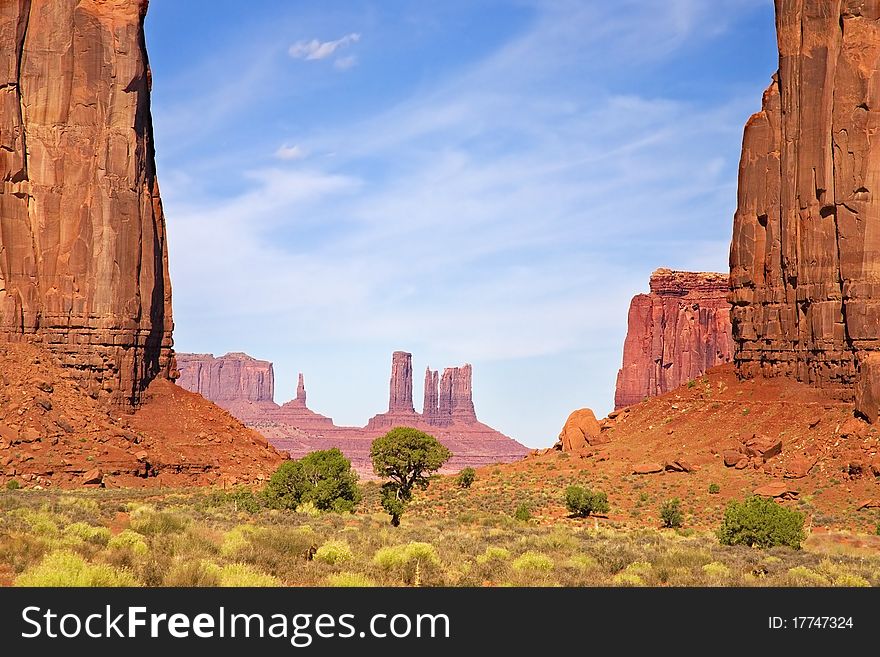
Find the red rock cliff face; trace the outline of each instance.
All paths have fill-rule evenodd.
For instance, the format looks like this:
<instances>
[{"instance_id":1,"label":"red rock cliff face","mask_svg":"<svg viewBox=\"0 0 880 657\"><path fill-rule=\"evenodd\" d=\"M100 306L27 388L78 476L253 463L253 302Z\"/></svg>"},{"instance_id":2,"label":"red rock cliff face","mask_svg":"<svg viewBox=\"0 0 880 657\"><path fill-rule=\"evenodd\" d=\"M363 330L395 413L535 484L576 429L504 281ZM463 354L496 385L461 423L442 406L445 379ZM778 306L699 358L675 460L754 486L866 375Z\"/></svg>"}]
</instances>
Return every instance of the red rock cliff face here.
<instances>
[{"instance_id":1,"label":"red rock cliff face","mask_svg":"<svg viewBox=\"0 0 880 657\"><path fill-rule=\"evenodd\" d=\"M0 341L32 341L46 344L89 392L122 405L137 405L146 386L156 376L167 376L173 371L171 296L164 220L155 171L150 107L150 78L143 29L147 0L3 0L0 4Z\"/></svg>"},{"instance_id":2,"label":"red rock cliff face","mask_svg":"<svg viewBox=\"0 0 880 657\"><path fill-rule=\"evenodd\" d=\"M659 269L650 277L650 293L634 296L629 310L628 330L624 346L623 365L618 374L614 407L620 408L669 391L701 375L709 368L731 360L733 349L727 275L716 273L688 272Z\"/></svg>"},{"instance_id":3,"label":"red rock cliff face","mask_svg":"<svg viewBox=\"0 0 880 657\"><path fill-rule=\"evenodd\" d=\"M274 401L274 378L273 365L270 361L257 360L243 353L230 353L216 359L212 354L177 354L177 362L180 373L178 384L186 389L200 394L207 399L216 402L238 400L258 402ZM305 392L303 387L302 393L304 402Z\"/></svg>"},{"instance_id":4,"label":"red rock cliff face","mask_svg":"<svg viewBox=\"0 0 880 657\"><path fill-rule=\"evenodd\" d=\"M880 124L880 0L776 0L779 70L764 95L762 111L750 118L744 133L738 197L730 256L735 360L740 377L788 375L825 389L832 398L857 401L858 409L873 419L877 415L880 360L880 142L876 137Z\"/></svg>"}]
</instances>

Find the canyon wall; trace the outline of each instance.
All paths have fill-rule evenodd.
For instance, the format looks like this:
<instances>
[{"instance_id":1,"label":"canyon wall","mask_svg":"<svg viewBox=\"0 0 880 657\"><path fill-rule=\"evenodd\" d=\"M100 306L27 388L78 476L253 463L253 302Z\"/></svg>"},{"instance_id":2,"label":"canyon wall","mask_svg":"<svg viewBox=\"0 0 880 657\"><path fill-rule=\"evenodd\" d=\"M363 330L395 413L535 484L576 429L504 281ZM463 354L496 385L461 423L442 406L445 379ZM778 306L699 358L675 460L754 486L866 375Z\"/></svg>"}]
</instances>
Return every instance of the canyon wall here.
<instances>
[{"instance_id":1,"label":"canyon wall","mask_svg":"<svg viewBox=\"0 0 880 657\"><path fill-rule=\"evenodd\" d=\"M824 389L829 397L856 401L858 411L876 420L880 395L880 142L875 137L880 126L880 6L878 0L776 0L776 14L779 68L764 96L761 111L750 118L744 132L737 207L730 256L735 362L740 377L787 375Z\"/></svg>"},{"instance_id":2,"label":"canyon wall","mask_svg":"<svg viewBox=\"0 0 880 657\"><path fill-rule=\"evenodd\" d=\"M150 380L173 373L171 296L164 217L156 177L150 107L150 76L143 29L147 0L4 0L0 5L0 314L0 342L26 341L45 344L92 396L106 398L119 405L137 406Z\"/></svg>"},{"instance_id":3,"label":"canyon wall","mask_svg":"<svg viewBox=\"0 0 880 657\"><path fill-rule=\"evenodd\" d=\"M689 272L658 269L650 277L650 293L635 296L630 305L627 334L624 345L623 364L618 374L615 395L615 409L641 402L645 398L662 394L702 375L708 368L731 361L733 348L728 297L728 275L718 273Z\"/></svg>"}]
</instances>

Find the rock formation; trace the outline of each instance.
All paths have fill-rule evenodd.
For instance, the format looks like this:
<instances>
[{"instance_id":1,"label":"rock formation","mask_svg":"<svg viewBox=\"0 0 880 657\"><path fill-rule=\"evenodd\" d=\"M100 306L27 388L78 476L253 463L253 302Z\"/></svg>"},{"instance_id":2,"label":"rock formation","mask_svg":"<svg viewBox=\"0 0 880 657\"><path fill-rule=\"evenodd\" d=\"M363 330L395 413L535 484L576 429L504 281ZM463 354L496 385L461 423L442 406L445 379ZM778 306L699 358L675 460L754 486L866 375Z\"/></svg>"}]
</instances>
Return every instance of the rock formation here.
<instances>
[{"instance_id":1,"label":"rock formation","mask_svg":"<svg viewBox=\"0 0 880 657\"><path fill-rule=\"evenodd\" d=\"M558 449L569 452L582 450L589 446L606 442L608 437L602 436L601 426L597 420L592 410L587 408L583 408L572 412L567 419L559 436Z\"/></svg>"},{"instance_id":2,"label":"rock formation","mask_svg":"<svg viewBox=\"0 0 880 657\"><path fill-rule=\"evenodd\" d=\"M880 368L880 208L880 143L874 138L880 124L880 102L876 92L880 78L880 1L776 0L776 16L779 68L764 96L761 111L750 118L745 129L739 175L739 191L730 256L735 360L740 377L787 375L824 389L829 398L857 401L857 409L872 420L878 416Z\"/></svg>"},{"instance_id":3,"label":"rock formation","mask_svg":"<svg viewBox=\"0 0 880 657\"><path fill-rule=\"evenodd\" d=\"M657 269L650 278L650 293L635 296L630 304L622 367L618 373L614 408L620 408L666 392L702 375L709 368L731 360L733 351L728 296L728 275L716 273L690 272Z\"/></svg>"},{"instance_id":4,"label":"rock formation","mask_svg":"<svg viewBox=\"0 0 880 657\"><path fill-rule=\"evenodd\" d=\"M529 450L511 438L477 421L472 398L472 368L470 364L445 369L442 378L431 368L426 369L423 413L414 412L412 397L412 354L396 351L393 356L388 411L372 417L365 427L339 427L332 420L307 408L304 381L300 373L296 398L280 406L270 399L257 401L247 396L248 384L230 382L224 389L240 396L233 399L217 385L200 385L196 372L205 371L216 372L211 362L223 360L200 354L178 354L181 376L178 382L187 389L215 396L211 399L267 438L276 447L298 458L317 449L341 448L362 476L373 476L369 453L371 442L394 426L410 426L433 434L454 453L447 470L514 461L526 455ZM271 363L249 359L253 363L263 363L263 370L272 376ZM239 368L230 371L242 374L248 370ZM237 361L248 356L235 354Z\"/></svg>"},{"instance_id":5,"label":"rock formation","mask_svg":"<svg viewBox=\"0 0 880 657\"><path fill-rule=\"evenodd\" d=\"M439 419L439 383L438 372L427 367L426 372L424 386L424 393L423 410L422 414L424 419L431 424L437 424Z\"/></svg>"},{"instance_id":6,"label":"rock formation","mask_svg":"<svg viewBox=\"0 0 880 657\"><path fill-rule=\"evenodd\" d=\"M120 405L137 406L149 381L173 373L171 295L164 219L156 176L150 108L150 78L143 29L147 0L4 0L0 9L0 317L0 342L43 342L94 397L105 397Z\"/></svg>"},{"instance_id":7,"label":"rock formation","mask_svg":"<svg viewBox=\"0 0 880 657\"><path fill-rule=\"evenodd\" d=\"M413 382L412 355L406 352L396 351L392 357L392 368L390 381L389 414L414 412L412 397Z\"/></svg>"},{"instance_id":8,"label":"rock formation","mask_svg":"<svg viewBox=\"0 0 880 657\"><path fill-rule=\"evenodd\" d=\"M211 354L177 354L177 364L180 374L178 384L190 391L195 392L214 402L242 400L257 402L273 401L274 397L274 375L272 362L257 360L241 352L232 353L216 358Z\"/></svg>"},{"instance_id":9,"label":"rock formation","mask_svg":"<svg viewBox=\"0 0 880 657\"><path fill-rule=\"evenodd\" d=\"M304 375L300 372L298 375L298 382L296 394L295 401L305 406L306 404L306 392L304 382Z\"/></svg>"}]
</instances>

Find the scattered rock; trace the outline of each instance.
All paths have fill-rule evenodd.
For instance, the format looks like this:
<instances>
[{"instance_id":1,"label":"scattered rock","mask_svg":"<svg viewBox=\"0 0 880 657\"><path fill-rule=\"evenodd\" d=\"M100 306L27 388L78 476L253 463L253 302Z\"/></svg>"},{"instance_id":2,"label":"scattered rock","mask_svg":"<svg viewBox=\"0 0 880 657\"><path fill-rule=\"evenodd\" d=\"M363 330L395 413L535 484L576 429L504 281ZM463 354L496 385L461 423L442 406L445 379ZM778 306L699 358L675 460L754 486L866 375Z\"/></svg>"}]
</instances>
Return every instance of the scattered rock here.
<instances>
[{"instance_id":1,"label":"scattered rock","mask_svg":"<svg viewBox=\"0 0 880 657\"><path fill-rule=\"evenodd\" d=\"M725 450L722 454L722 456L725 466L730 467L737 465L743 457L743 455L740 451L734 450Z\"/></svg>"},{"instance_id":2,"label":"scattered rock","mask_svg":"<svg viewBox=\"0 0 880 657\"><path fill-rule=\"evenodd\" d=\"M764 485L754 490L753 493L758 496L787 499L792 499L798 496L798 492L791 489L787 483L783 481L776 481Z\"/></svg>"},{"instance_id":3,"label":"scattered rock","mask_svg":"<svg viewBox=\"0 0 880 657\"><path fill-rule=\"evenodd\" d=\"M786 466L785 469L784 477L793 479L802 478L808 475L813 466L814 466L817 460L802 456L790 460Z\"/></svg>"},{"instance_id":4,"label":"scattered rock","mask_svg":"<svg viewBox=\"0 0 880 657\"><path fill-rule=\"evenodd\" d=\"M857 510L871 509L875 509L880 508L880 501L872 499L868 499L863 501L858 505Z\"/></svg>"},{"instance_id":5,"label":"scattered rock","mask_svg":"<svg viewBox=\"0 0 880 657\"><path fill-rule=\"evenodd\" d=\"M46 393L50 394L54 392L54 386L50 383L46 381L40 381L35 385L38 389Z\"/></svg>"},{"instance_id":6,"label":"scattered rock","mask_svg":"<svg viewBox=\"0 0 880 657\"><path fill-rule=\"evenodd\" d=\"M761 434L753 434L751 438L747 439L744 443L745 447L745 452L747 456L758 456L765 462L771 458L781 453L783 445L782 440L778 438L774 438Z\"/></svg>"},{"instance_id":7,"label":"scattered rock","mask_svg":"<svg viewBox=\"0 0 880 657\"><path fill-rule=\"evenodd\" d=\"M633 474L637 474L641 475L658 473L664 471L664 466L658 463L650 462L637 464L633 468Z\"/></svg>"},{"instance_id":8,"label":"scattered rock","mask_svg":"<svg viewBox=\"0 0 880 657\"><path fill-rule=\"evenodd\" d=\"M87 472L83 475L82 482L85 485L101 485L103 482L104 474L98 467Z\"/></svg>"},{"instance_id":9,"label":"scattered rock","mask_svg":"<svg viewBox=\"0 0 880 657\"><path fill-rule=\"evenodd\" d=\"M866 434L868 426L864 421L856 418L849 418L842 424L838 430L838 434L843 438L848 439L859 438L863 438Z\"/></svg>"},{"instance_id":10,"label":"scattered rock","mask_svg":"<svg viewBox=\"0 0 880 657\"><path fill-rule=\"evenodd\" d=\"M735 469L740 470L745 469L750 463L749 459L745 457L741 457L739 461L734 465Z\"/></svg>"},{"instance_id":11,"label":"scattered rock","mask_svg":"<svg viewBox=\"0 0 880 657\"><path fill-rule=\"evenodd\" d=\"M695 467L687 461L679 459L665 463L665 468L667 471L680 472L693 472L695 469Z\"/></svg>"}]
</instances>

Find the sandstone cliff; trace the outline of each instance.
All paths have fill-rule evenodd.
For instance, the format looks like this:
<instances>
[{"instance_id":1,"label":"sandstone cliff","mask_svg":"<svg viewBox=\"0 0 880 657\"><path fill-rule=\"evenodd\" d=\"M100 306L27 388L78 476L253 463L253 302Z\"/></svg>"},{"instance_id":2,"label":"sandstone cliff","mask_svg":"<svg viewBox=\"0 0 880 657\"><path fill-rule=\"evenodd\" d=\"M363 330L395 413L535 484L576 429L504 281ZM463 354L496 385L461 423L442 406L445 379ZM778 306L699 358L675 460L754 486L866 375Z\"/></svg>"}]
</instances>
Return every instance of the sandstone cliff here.
<instances>
[{"instance_id":1,"label":"sandstone cliff","mask_svg":"<svg viewBox=\"0 0 880 657\"><path fill-rule=\"evenodd\" d=\"M243 353L230 353L216 358L211 354L177 354L177 364L180 374L178 384L190 391L195 392L214 402L240 400L259 402L274 400L274 375L272 362L255 359Z\"/></svg>"},{"instance_id":2,"label":"sandstone cliff","mask_svg":"<svg viewBox=\"0 0 880 657\"><path fill-rule=\"evenodd\" d=\"M171 299L164 217L156 178L150 108L150 78L143 29L147 0L4 0L0 5L0 285L0 342L27 341L45 343L88 391L122 405L137 405L147 384L156 376L169 376L173 369Z\"/></svg>"},{"instance_id":3,"label":"sandstone cliff","mask_svg":"<svg viewBox=\"0 0 880 657\"><path fill-rule=\"evenodd\" d=\"M657 269L650 278L650 293L634 296L629 310L627 335L624 343L623 364L618 374L615 395L615 408L620 408L666 392L702 375L708 368L731 361L733 349L727 274L674 271L667 269Z\"/></svg>"}]
</instances>

